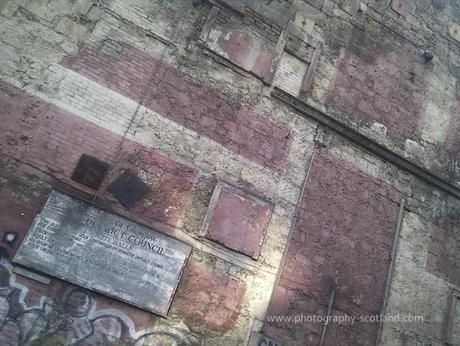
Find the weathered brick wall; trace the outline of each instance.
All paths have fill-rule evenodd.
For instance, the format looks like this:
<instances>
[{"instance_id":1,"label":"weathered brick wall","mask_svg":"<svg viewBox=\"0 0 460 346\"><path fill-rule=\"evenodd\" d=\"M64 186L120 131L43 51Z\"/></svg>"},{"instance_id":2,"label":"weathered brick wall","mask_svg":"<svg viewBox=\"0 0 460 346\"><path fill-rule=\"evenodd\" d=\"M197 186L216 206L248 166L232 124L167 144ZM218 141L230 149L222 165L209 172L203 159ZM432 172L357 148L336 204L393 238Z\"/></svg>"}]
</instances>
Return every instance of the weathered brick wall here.
<instances>
[{"instance_id":1,"label":"weathered brick wall","mask_svg":"<svg viewBox=\"0 0 460 346\"><path fill-rule=\"evenodd\" d=\"M36 69L36 77L16 70L20 63L17 56L2 67L2 155L18 167L3 166L2 175L12 190L25 189L24 201L17 199L13 192L2 194L3 233L14 232L17 236L14 247L5 244L5 257L10 259L45 200L51 187L60 187L86 198L93 198L94 191L70 179L81 154L89 154L111 164L111 169L97 196L97 201L112 209L191 243L195 248L167 321L114 301L91 294L91 313L82 317L81 325L73 324L79 333L65 337L41 326L29 334L41 342L69 342L73 337L81 344L94 344L94 338L109 338L121 344L128 342L139 344L239 344L245 342L248 330L237 326L251 324L254 317L262 322L283 248L282 238L286 236L302 176L297 176L306 166L305 154L309 149L293 133L304 130L306 137L313 135L313 126L306 124L295 130L288 119L280 121L284 112L272 119L266 109L243 103L234 95L181 70L170 53L175 51L158 40L120 20L118 12L135 19L137 25L148 25L124 7L124 1L102 10L81 2L81 11L70 6L68 11L56 3L48 4L54 15L43 15L41 6L8 2L2 28L5 47L17 44ZM226 181L272 202L270 218L265 221L257 261L200 237L203 222L216 181ZM105 189L126 168L133 170L150 186L151 192L134 208L126 211ZM28 280L20 290L38 298L31 301L14 301L24 309L36 309L36 315L47 309L40 297L49 298L52 314L59 309L63 284L53 280L50 285L41 285ZM5 316L16 324L2 330L2 341L12 344L19 342L12 335L29 332L28 326L13 313ZM28 195L30 187L23 187L15 179L30 172L41 188L39 197L34 204ZM173 35L167 27L175 27L174 18L163 16L164 29L154 28L166 40ZM72 32L64 35L56 28L64 20L71 29L87 30L87 34L78 38ZM15 287L22 277L7 274L5 286ZM96 13L107 20L76 22L76 16L92 17ZM30 22L14 35L11 24L24 21ZM51 316L45 319L53 326L68 322ZM97 319L107 308L111 309L107 320L101 321ZM30 41L32 48L21 48L20 40ZM53 33L35 38L39 29ZM114 50L118 43L124 47L118 56ZM186 12L201 13L186 5ZM34 56L39 45L43 57ZM94 337L88 335L91 329L98 330ZM86 47L79 51L75 43ZM185 6L179 0L174 6ZM61 50L61 44L72 52ZM147 10L151 4L147 2L143 6ZM177 35L175 39L182 41L184 37Z\"/></svg>"},{"instance_id":2,"label":"weathered brick wall","mask_svg":"<svg viewBox=\"0 0 460 346\"><path fill-rule=\"evenodd\" d=\"M403 39L385 28L371 34L359 28L353 28L345 49L341 48L338 68L330 89L326 103L345 117L358 124L371 127L375 123L383 124L387 129L386 134L388 138L396 143L403 144L406 139L420 140L422 124L422 115L426 111L427 93L430 82L431 70L431 64L425 64L418 50L410 45ZM341 30L340 25L333 30Z\"/></svg>"},{"instance_id":3,"label":"weathered brick wall","mask_svg":"<svg viewBox=\"0 0 460 346\"><path fill-rule=\"evenodd\" d=\"M185 127L211 139L232 151L266 167L282 169L285 163L290 147L290 135L289 130L261 117L256 113L234 101L230 100L218 91L205 85L188 79L186 75L170 67L162 65L152 57L133 47L122 43L119 48L120 52L115 57L104 51L104 44L85 48L75 57L66 58L63 64L78 73L91 79L136 101L140 102L145 107ZM200 103L194 102L199 97ZM151 71L150 75L144 71Z\"/></svg>"},{"instance_id":4,"label":"weathered brick wall","mask_svg":"<svg viewBox=\"0 0 460 346\"><path fill-rule=\"evenodd\" d=\"M397 224L398 208L402 198L401 194L379 182L353 167L320 151L314 158L308 179L304 197L288 251L287 258L269 315L283 315L294 316L302 314L325 315L331 291L336 289L336 298L334 304L334 313L342 313L354 316L379 314L384 294L385 283L388 270L391 248ZM307 339L309 344L318 344L322 330L322 323L314 323L307 329L304 324L295 325L289 323L285 326L268 324L267 333L291 345L303 345ZM327 343L333 345L370 345L376 338L378 325L364 323L340 328L325 339Z\"/></svg>"},{"instance_id":5,"label":"weathered brick wall","mask_svg":"<svg viewBox=\"0 0 460 346\"><path fill-rule=\"evenodd\" d=\"M344 139L271 96L273 85L399 154L458 185L457 148L460 64L460 39L454 30L460 14L457 1L355 0L272 1L267 4L252 0L198 1L49 0L45 2L10 0L0 2L0 145L0 295L4 304L0 310L0 345L97 344L130 345L246 345L251 331L261 331L289 345L317 345L323 327L318 323L265 323L267 315L326 314L331 287L336 287L332 315L374 315L382 312L387 277L395 265L384 313L422 315L424 322L349 325L329 324L324 342L328 345L372 345L381 330L381 345L442 345L450 290L459 290L458 199ZM173 236L194 247L167 319L53 279L47 285L12 273L12 257L52 187L91 201ZM125 209L106 188L127 168L135 172L151 190L134 208ZM91 155L110 164L110 171L97 191L70 179L81 154ZM397 226L399 205L404 197L405 203L396 259L390 257Z\"/></svg>"},{"instance_id":6,"label":"weathered brick wall","mask_svg":"<svg viewBox=\"0 0 460 346\"><path fill-rule=\"evenodd\" d=\"M315 20L325 44L318 73L321 77L317 79L308 102L322 108L336 118L407 158L448 179L454 184L458 184L455 163L446 160L449 146L449 123L452 119L450 110L455 100L455 92L458 79L458 42L448 30L458 21L458 5L456 1L429 2L425 1L389 1L319 1L324 4L320 11L313 9L309 17Z\"/></svg>"},{"instance_id":7,"label":"weathered brick wall","mask_svg":"<svg viewBox=\"0 0 460 346\"><path fill-rule=\"evenodd\" d=\"M2 153L28 164L36 169L51 174L56 179L75 185L70 178L82 152L108 162L116 160L113 175L124 169L131 169L142 174L145 181L154 188L144 201L132 211L144 219L171 225L175 225L190 194L197 175L193 169L178 163L131 141L124 141L122 150L118 150L123 137L95 124L82 119L54 105L31 96L6 83L0 86L3 93L2 106L7 122L2 128ZM89 191L91 190L80 185L79 188Z\"/></svg>"}]
</instances>

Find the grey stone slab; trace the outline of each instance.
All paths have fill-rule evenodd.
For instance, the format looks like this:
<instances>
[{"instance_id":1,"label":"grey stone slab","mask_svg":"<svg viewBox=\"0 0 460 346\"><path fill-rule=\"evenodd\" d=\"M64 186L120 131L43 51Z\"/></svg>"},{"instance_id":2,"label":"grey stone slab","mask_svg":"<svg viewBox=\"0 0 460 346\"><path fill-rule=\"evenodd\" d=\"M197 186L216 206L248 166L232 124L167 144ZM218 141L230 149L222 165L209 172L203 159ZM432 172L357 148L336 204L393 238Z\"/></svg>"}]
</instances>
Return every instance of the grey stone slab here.
<instances>
[{"instance_id":1,"label":"grey stone slab","mask_svg":"<svg viewBox=\"0 0 460 346\"><path fill-rule=\"evenodd\" d=\"M173 238L122 217L95 207L90 204L53 190L43 209L32 226L13 259L17 263L112 297L163 316L167 314L170 304L191 251L191 247Z\"/></svg>"}]
</instances>

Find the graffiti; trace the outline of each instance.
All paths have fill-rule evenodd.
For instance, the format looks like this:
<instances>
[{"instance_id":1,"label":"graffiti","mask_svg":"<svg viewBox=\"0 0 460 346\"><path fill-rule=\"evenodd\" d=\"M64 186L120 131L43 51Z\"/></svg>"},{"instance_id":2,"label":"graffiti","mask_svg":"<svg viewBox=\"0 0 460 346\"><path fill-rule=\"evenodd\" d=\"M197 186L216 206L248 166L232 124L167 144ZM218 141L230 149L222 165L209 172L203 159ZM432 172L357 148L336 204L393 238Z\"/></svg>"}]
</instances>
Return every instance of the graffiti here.
<instances>
[{"instance_id":1,"label":"graffiti","mask_svg":"<svg viewBox=\"0 0 460 346\"><path fill-rule=\"evenodd\" d=\"M120 346L150 346L163 345L180 346L197 345L197 340L187 332L167 325L156 325L149 330L136 331L133 321L124 313L116 309L97 309L96 304L90 292L82 288L69 285L64 289L58 302L54 302L50 298L42 296L39 306L30 307L24 302L28 292L28 288L16 282L16 277L9 262L2 260L0 264L0 344L7 346Z\"/></svg>"},{"instance_id":2,"label":"graffiti","mask_svg":"<svg viewBox=\"0 0 460 346\"><path fill-rule=\"evenodd\" d=\"M249 341L248 346L285 346L280 343L271 339L271 338L265 336L255 331L251 333L251 336Z\"/></svg>"}]
</instances>

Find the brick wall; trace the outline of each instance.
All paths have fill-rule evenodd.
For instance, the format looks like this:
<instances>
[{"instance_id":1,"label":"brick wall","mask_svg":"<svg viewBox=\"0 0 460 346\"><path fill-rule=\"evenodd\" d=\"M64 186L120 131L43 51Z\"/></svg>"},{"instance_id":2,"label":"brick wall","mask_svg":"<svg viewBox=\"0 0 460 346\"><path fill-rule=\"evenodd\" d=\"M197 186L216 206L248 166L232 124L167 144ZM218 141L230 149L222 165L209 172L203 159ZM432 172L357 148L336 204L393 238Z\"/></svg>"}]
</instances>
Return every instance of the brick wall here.
<instances>
[{"instance_id":1,"label":"brick wall","mask_svg":"<svg viewBox=\"0 0 460 346\"><path fill-rule=\"evenodd\" d=\"M380 345L443 345L442 333L450 290L459 289L455 216L460 208L458 199L329 130L271 94L275 85L286 91L309 111L319 111L374 140L423 169L436 173L459 187L456 151L460 49L454 29L460 12L455 3L416 1L407 7L397 5L402 1L256 1L252 0L188 1L115 0L108 2L50 0L46 3L12 0L0 2L0 253L0 345L42 344L91 345L104 343L142 345L246 345L251 332L262 332L289 345L318 344L322 323L267 323L267 316L324 315L332 287L338 288L331 313L335 316L375 315L379 313L424 316L423 323L384 323ZM11 258L53 187L88 200L94 199L109 209L171 235L194 247L166 319L49 277L47 285L14 273ZM379 330L378 323L329 324L325 345L372 345ZM151 190L134 208L124 208L106 188L126 169L131 169ZM81 154L92 155L110 164L109 173L97 191L76 183L70 178ZM406 200L388 299L383 307L383 293L401 197ZM316 152L303 200L298 201L313 152ZM217 23L209 23L212 6L221 10ZM284 49L278 45L281 33L288 38ZM308 76L310 88L299 93ZM293 219L297 204L300 209L298 221ZM223 196L215 192L226 185ZM275 288L278 272L283 275ZM286 249L286 263L280 266Z\"/></svg>"},{"instance_id":2,"label":"brick wall","mask_svg":"<svg viewBox=\"0 0 460 346\"><path fill-rule=\"evenodd\" d=\"M347 46L341 50L340 60L333 84L326 102L343 115L354 122L370 126L374 121L387 126L387 136L401 144L408 138L415 140L420 137L423 125L419 123L425 109L427 88L430 80L431 68L429 64L425 64L417 49L408 42L384 29L376 35L371 35L359 29L353 29Z\"/></svg>"},{"instance_id":3,"label":"brick wall","mask_svg":"<svg viewBox=\"0 0 460 346\"><path fill-rule=\"evenodd\" d=\"M337 289L333 307L333 313L354 316L376 315L380 312L389 265L390 252L397 223L397 218L401 194L389 187L373 179L349 164L332 157L321 151L314 159L308 180L305 194L289 246L286 261L269 316L281 315L290 316L325 315L332 290ZM266 331L270 335L292 345L317 344L321 335L322 323L303 323L269 324ZM368 345L375 341L377 334L377 325L363 323L349 326L334 326L335 330L326 337L326 345Z\"/></svg>"},{"instance_id":4,"label":"brick wall","mask_svg":"<svg viewBox=\"0 0 460 346\"><path fill-rule=\"evenodd\" d=\"M268 168L279 170L284 167L289 151L291 139L289 130L278 125L266 119L235 101L230 100L223 94L197 81L192 80L182 73L159 62L148 54L126 44L119 44L119 52L115 56L104 53L104 46L95 45L84 48L78 56L64 59L63 64L73 70L141 103L146 107L198 133L210 138L234 152L258 163Z\"/></svg>"},{"instance_id":5,"label":"brick wall","mask_svg":"<svg viewBox=\"0 0 460 346\"><path fill-rule=\"evenodd\" d=\"M113 165L113 171L110 177L113 180L118 177L123 169L131 169L137 172L149 172L143 175L148 185L153 187L143 202L132 211L146 221L160 224L175 225L180 217L181 211L190 197L192 187L197 175L193 169L178 163L152 150L130 141L123 141L122 150L118 150L122 142L122 137L104 129L97 125L81 119L53 105L32 97L8 84L2 82L1 89L6 96L1 96L6 126L2 127L2 152L56 178L86 191L91 190L72 181L71 176L82 154L87 154ZM114 203L115 199L106 192L103 197ZM106 180L105 188L112 181Z\"/></svg>"}]
</instances>

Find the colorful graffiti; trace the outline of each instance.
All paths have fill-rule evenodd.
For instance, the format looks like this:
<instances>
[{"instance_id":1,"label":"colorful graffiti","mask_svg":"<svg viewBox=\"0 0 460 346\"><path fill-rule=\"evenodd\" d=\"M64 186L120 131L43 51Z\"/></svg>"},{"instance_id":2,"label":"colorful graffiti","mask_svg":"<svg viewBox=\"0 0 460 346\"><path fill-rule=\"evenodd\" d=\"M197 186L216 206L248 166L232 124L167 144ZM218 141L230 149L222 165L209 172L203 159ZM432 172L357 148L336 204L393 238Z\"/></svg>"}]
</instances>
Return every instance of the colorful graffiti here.
<instances>
[{"instance_id":1,"label":"colorful graffiti","mask_svg":"<svg viewBox=\"0 0 460 346\"><path fill-rule=\"evenodd\" d=\"M181 346L198 345L197 339L190 335L187 330L182 330L163 324L154 325L150 330L136 331L133 321L124 313L116 309L97 309L95 300L89 291L79 287L70 285L65 287L58 302L54 302L50 298L42 296L39 306L27 306L25 299L28 292L28 288L16 282L16 277L9 262L2 260L0 264L0 344L6 346L110 346L142 346L147 345L151 346L162 345Z\"/></svg>"}]
</instances>

